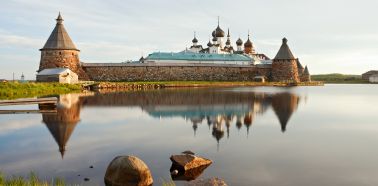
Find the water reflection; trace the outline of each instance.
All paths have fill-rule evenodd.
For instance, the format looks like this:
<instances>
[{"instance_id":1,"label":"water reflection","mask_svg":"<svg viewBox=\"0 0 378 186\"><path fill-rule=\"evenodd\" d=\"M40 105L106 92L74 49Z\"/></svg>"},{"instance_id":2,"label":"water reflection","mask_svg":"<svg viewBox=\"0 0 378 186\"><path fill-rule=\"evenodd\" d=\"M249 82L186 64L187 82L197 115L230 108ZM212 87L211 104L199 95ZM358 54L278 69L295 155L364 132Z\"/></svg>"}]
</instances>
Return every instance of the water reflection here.
<instances>
[{"instance_id":1,"label":"water reflection","mask_svg":"<svg viewBox=\"0 0 378 186\"><path fill-rule=\"evenodd\" d=\"M56 107L56 113L42 113L42 120L48 129L58 145L61 156L63 159L66 149L66 145L76 126L80 120L80 112L82 104L79 99L82 94L69 94L65 95L60 95L58 99L58 103ZM50 104L39 104L39 110L45 110L55 106Z\"/></svg>"},{"instance_id":2,"label":"water reflection","mask_svg":"<svg viewBox=\"0 0 378 186\"><path fill-rule=\"evenodd\" d=\"M219 147L219 143L225 136L229 139L230 135L231 126L235 125L238 130L242 130L243 124L248 137L254 121L256 118L266 113L271 107L278 119L282 133L285 132L288 123L293 113L297 110L301 97L295 94L287 92L270 93L258 92L236 92L216 89L166 89L168 90L150 91L122 92L99 94L71 94L59 96L59 100L56 113L42 113L42 119L57 143L63 159L67 143L76 126L80 121L80 111L82 107L139 107L150 116L158 118L178 117L191 122L193 131L195 137L198 126L205 122L212 131L211 134L217 142ZM40 109L46 109L47 105L39 105Z\"/></svg>"}]
</instances>

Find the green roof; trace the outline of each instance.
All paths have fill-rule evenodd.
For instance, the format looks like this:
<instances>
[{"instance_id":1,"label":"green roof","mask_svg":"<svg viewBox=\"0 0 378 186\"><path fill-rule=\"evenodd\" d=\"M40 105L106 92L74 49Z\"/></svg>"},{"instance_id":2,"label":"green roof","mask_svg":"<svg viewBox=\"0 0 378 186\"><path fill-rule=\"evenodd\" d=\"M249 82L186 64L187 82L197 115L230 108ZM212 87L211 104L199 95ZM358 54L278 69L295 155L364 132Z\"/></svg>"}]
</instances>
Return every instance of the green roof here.
<instances>
[{"instance_id":1,"label":"green roof","mask_svg":"<svg viewBox=\"0 0 378 186\"><path fill-rule=\"evenodd\" d=\"M170 110L162 111L151 109L146 109L147 113L153 117L175 117L179 116L188 118L193 117L204 116L208 116L229 115L241 115L250 111L251 107L243 105L244 104L236 106L226 105L222 108L210 108L204 107L206 108L200 107L202 106L188 108L187 110Z\"/></svg>"},{"instance_id":2,"label":"green roof","mask_svg":"<svg viewBox=\"0 0 378 186\"><path fill-rule=\"evenodd\" d=\"M253 60L249 57L241 54L215 54L203 53L183 52L174 53L162 52L154 52L147 57L146 60L178 60L199 61L247 61L245 62Z\"/></svg>"}]
</instances>

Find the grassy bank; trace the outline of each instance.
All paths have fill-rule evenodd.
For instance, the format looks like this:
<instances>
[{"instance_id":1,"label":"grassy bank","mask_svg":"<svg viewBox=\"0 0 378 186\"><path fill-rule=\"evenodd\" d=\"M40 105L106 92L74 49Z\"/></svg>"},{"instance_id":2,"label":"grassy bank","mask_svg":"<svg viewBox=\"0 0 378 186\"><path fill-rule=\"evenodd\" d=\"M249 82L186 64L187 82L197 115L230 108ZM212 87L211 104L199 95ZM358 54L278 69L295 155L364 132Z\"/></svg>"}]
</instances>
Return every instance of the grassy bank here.
<instances>
[{"instance_id":1,"label":"grassy bank","mask_svg":"<svg viewBox=\"0 0 378 186\"><path fill-rule=\"evenodd\" d=\"M82 88L81 89L81 85L60 84L58 83L18 83L8 82L6 83L0 83L0 99L4 100L5 99L12 99L23 98L40 96L44 96L57 94L61 94L75 92L80 92Z\"/></svg>"},{"instance_id":2,"label":"grassy bank","mask_svg":"<svg viewBox=\"0 0 378 186\"><path fill-rule=\"evenodd\" d=\"M120 89L154 89L176 87L221 87L244 86L320 86L324 84L321 82L308 82L298 83L294 84L289 82L267 82L235 81L167 81L158 81L156 82L98 82L93 85L94 89L111 89L115 90ZM54 83L28 83L9 82L5 83L0 83L0 100L7 100L12 99L33 97L37 97L78 92L82 91L82 86L79 84L75 85Z\"/></svg>"},{"instance_id":3,"label":"grassy bank","mask_svg":"<svg viewBox=\"0 0 378 186\"><path fill-rule=\"evenodd\" d=\"M365 83L369 83L368 81L364 80L363 80L361 75L348 75L342 74L335 73L331 74L326 74L312 75L311 77L313 81L323 81L326 83L338 83L343 84L341 83L350 84L356 84Z\"/></svg>"},{"instance_id":4,"label":"grassy bank","mask_svg":"<svg viewBox=\"0 0 378 186\"><path fill-rule=\"evenodd\" d=\"M31 172L28 177L24 178L25 177L15 176L7 177L1 173L0 174L0 186L48 186L52 185L57 186L64 186L66 185L63 179L55 178L49 181L45 181L40 179L35 173Z\"/></svg>"}]
</instances>

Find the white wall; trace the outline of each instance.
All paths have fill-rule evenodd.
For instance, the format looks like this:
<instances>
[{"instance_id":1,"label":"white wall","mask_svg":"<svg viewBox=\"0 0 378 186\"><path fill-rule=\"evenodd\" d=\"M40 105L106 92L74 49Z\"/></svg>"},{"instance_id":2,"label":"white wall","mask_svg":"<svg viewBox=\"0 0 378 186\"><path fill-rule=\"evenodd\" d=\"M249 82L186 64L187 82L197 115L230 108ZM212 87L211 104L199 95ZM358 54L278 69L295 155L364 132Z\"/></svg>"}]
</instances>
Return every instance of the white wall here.
<instances>
[{"instance_id":1,"label":"white wall","mask_svg":"<svg viewBox=\"0 0 378 186\"><path fill-rule=\"evenodd\" d=\"M378 76L370 76L369 78L369 82L374 83L378 83Z\"/></svg>"}]
</instances>

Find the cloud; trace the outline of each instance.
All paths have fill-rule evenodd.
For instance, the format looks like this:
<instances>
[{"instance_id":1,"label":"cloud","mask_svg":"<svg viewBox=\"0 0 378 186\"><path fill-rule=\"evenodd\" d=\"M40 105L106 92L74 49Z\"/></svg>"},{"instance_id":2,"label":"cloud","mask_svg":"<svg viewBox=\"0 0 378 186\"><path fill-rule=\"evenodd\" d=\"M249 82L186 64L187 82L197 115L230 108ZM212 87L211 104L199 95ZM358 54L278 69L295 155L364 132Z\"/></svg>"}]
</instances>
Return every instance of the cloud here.
<instances>
[{"instance_id":1,"label":"cloud","mask_svg":"<svg viewBox=\"0 0 378 186\"><path fill-rule=\"evenodd\" d=\"M145 56L147 54L143 51L153 51L153 48L156 48L156 46L146 44L142 44L138 46L131 46L125 43L118 43L112 42L100 41L98 42L78 42L76 46L79 46L82 51L81 60L85 62L123 62L127 60L136 60L143 52Z\"/></svg>"},{"instance_id":2,"label":"cloud","mask_svg":"<svg viewBox=\"0 0 378 186\"><path fill-rule=\"evenodd\" d=\"M146 55L156 51L180 51L191 45L193 31L197 31L197 36L202 45L206 45L211 32L216 26L216 16L221 15L220 26L226 31L229 26L233 44L239 36L245 41L247 37L247 30L251 30L252 38L258 52L273 57L277 52L283 36L288 37L290 46L297 57L310 66L310 72L321 73L329 72L354 73L360 73L363 69L378 68L373 61L378 61L378 57L368 50L377 49L378 33L378 24L371 24L371 20L377 16L377 11L373 10L377 5L376 1L368 0L363 3L336 0L331 2L324 0L320 0L315 3L310 1L293 1L285 2L276 0L260 1L201 1L197 0L189 1L175 1L171 0L153 1L146 0L134 1L127 0L91 1L80 1L68 0L63 2L54 0L49 1L37 0L15 0L2 2L0 22L0 63L5 61L4 55L22 55L33 60L16 59L7 63L6 67L10 69L18 69L25 72L30 66L30 61L37 67L39 59L34 60L39 54L38 49L43 46L54 25L57 14L61 10L66 28L74 42L81 51L81 59L86 62L120 62L129 59L138 59L142 53ZM363 61L359 64L348 62L351 66L343 66L344 62L336 58L345 59L341 54L348 55L352 53L347 61ZM24 68L20 69L13 64L25 64ZM2 66L0 73L7 73ZM363 55L357 55L361 50ZM340 7L341 2L344 6Z\"/></svg>"},{"instance_id":3,"label":"cloud","mask_svg":"<svg viewBox=\"0 0 378 186\"><path fill-rule=\"evenodd\" d=\"M30 128L38 126L42 125L41 124L41 118L39 119L34 118L32 119L28 117L22 118L18 117L18 120L10 119L10 121L4 122L0 120L0 135L8 135L13 132L16 131ZM9 116L13 117L16 115L10 115ZM38 117L42 117L40 116L38 115Z\"/></svg>"},{"instance_id":4,"label":"cloud","mask_svg":"<svg viewBox=\"0 0 378 186\"><path fill-rule=\"evenodd\" d=\"M44 41L40 39L24 36L17 35L13 34L9 34L3 33L0 32L0 48L6 48L10 47L19 48L36 48L41 47L41 43L45 42Z\"/></svg>"}]
</instances>

